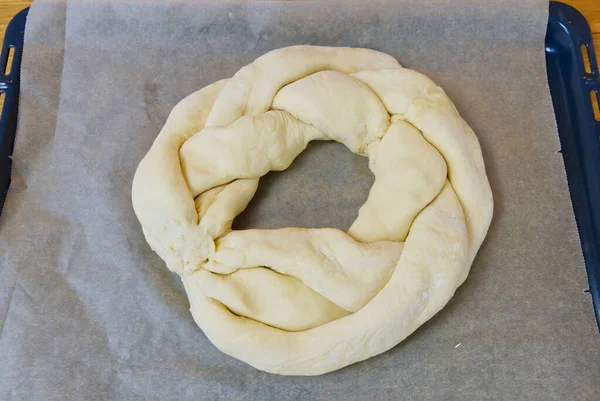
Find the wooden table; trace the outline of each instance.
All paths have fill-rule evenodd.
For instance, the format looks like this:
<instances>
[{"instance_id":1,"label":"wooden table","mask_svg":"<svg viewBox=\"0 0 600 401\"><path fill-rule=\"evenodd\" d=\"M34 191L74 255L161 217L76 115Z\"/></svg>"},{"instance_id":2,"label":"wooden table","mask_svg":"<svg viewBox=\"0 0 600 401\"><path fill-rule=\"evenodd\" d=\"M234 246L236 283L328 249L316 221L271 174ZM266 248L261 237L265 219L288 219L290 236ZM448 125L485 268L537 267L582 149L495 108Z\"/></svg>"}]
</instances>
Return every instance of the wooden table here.
<instances>
[{"instance_id":1,"label":"wooden table","mask_svg":"<svg viewBox=\"0 0 600 401\"><path fill-rule=\"evenodd\" d=\"M587 19L593 33L593 38L595 45L598 60L600 60L600 32L600 0L560 0L563 2L571 5L578 9ZM21 10L30 5L31 1L23 0L0 0L0 41L4 40L3 39L6 26L13 16Z\"/></svg>"},{"instance_id":2,"label":"wooden table","mask_svg":"<svg viewBox=\"0 0 600 401\"><path fill-rule=\"evenodd\" d=\"M31 1L23 0L0 0L0 37L2 42L4 39L4 33L7 25L10 21L18 12L27 7L31 4Z\"/></svg>"}]
</instances>

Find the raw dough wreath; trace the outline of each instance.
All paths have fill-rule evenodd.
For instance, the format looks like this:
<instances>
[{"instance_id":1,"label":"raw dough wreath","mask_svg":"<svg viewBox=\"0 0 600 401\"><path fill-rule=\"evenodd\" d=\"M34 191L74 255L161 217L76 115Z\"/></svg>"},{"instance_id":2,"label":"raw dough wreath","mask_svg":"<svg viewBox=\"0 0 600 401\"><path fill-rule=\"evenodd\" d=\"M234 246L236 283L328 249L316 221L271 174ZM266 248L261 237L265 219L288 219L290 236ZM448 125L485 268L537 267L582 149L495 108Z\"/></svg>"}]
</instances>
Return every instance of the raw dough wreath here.
<instances>
[{"instance_id":1,"label":"raw dough wreath","mask_svg":"<svg viewBox=\"0 0 600 401\"><path fill-rule=\"evenodd\" d=\"M396 345L441 309L465 279L491 222L493 203L478 140L444 92L427 77L399 65L391 56L367 49L296 46L270 51L236 73L232 79L219 81L185 98L176 106L134 176L132 201L147 241L172 271L180 273L190 301L192 316L207 336L221 351L264 371L288 375L319 375L380 354ZM338 140L353 152L367 157L376 181L348 234L336 229L285 229L231 231L231 223L253 197L260 177L271 170L285 170L311 140Z\"/></svg>"}]
</instances>

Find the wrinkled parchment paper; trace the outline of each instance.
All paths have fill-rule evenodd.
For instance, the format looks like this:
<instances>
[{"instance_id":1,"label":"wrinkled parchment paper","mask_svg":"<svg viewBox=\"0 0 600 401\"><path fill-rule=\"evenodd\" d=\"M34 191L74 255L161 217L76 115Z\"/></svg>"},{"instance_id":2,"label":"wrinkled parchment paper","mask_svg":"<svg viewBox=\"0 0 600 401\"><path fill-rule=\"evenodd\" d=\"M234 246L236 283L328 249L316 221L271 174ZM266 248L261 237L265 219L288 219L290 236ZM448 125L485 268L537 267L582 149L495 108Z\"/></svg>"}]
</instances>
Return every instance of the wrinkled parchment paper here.
<instances>
[{"instance_id":1,"label":"wrinkled parchment paper","mask_svg":"<svg viewBox=\"0 0 600 401\"><path fill-rule=\"evenodd\" d=\"M236 2L80 1L38 0L33 4L27 26L15 164L27 183L27 190L10 192L0 223L0 400L487 400L597 400L600 393L600 342L594 319L580 247L572 213L545 74L544 45L547 4L540 0L485 1L451 0L356 3L352 2ZM283 377L260 372L216 350L193 322L179 277L169 272L145 242L130 202L132 176L173 106L186 95L218 79L228 77L266 51L293 44L369 47L392 54L404 65L428 75L445 89L480 139L495 199L495 217L468 279L447 307L408 339L385 354L319 378ZM237 227L349 227L374 180L364 160L336 144L316 143L300 156L287 172L268 174L248 212L235 222Z\"/></svg>"}]
</instances>

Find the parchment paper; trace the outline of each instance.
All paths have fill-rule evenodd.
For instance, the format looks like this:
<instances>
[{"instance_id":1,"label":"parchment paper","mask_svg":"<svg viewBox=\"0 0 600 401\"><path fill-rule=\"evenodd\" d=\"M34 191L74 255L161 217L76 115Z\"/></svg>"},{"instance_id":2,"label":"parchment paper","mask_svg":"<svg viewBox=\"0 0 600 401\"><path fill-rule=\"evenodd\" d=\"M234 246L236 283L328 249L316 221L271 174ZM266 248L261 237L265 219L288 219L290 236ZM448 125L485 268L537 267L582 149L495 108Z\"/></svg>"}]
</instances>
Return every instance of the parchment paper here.
<instances>
[{"instance_id":1,"label":"parchment paper","mask_svg":"<svg viewBox=\"0 0 600 401\"><path fill-rule=\"evenodd\" d=\"M10 192L0 223L0 400L361 400L598 400L600 389L600 349L579 242L573 218L545 74L544 45L547 3L540 0L484 1L455 0L353 3L345 2L230 2L78 1L38 0L33 4L27 26L23 69L19 127L14 160L27 185L27 190ZM404 65L428 75L445 89L480 139L495 199L495 214L491 229L467 280L447 307L403 343L383 355L318 378L283 377L260 372L217 351L193 322L181 284L145 242L130 202L131 182L137 164L149 148L172 107L186 95L218 79L228 77L266 51L293 44L369 47L392 54ZM270 174L237 227L329 226L347 228L365 199L373 179L364 160L335 144L314 144L285 173Z\"/></svg>"}]
</instances>

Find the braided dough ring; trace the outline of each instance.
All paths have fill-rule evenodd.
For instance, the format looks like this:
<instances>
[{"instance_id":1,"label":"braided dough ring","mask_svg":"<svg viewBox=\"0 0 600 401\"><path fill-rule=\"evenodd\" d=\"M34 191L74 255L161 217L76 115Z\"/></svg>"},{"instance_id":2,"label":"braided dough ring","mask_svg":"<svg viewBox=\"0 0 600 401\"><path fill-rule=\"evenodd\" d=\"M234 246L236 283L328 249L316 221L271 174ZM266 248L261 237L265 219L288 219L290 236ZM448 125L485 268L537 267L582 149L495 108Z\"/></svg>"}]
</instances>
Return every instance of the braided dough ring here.
<instances>
[{"instance_id":1,"label":"braided dough ring","mask_svg":"<svg viewBox=\"0 0 600 401\"><path fill-rule=\"evenodd\" d=\"M271 51L237 72L232 79L216 82L182 100L174 109L136 173L131 197L147 241L172 271L180 273L189 298L194 319L213 344L222 351L264 371L288 375L319 375L385 352L406 338L446 304L465 278L488 229L494 207L478 140L442 89L425 76L400 66L391 56L367 49L296 46ZM285 170L311 140L338 140L353 152L367 157L376 181L348 234L336 229L285 229L231 231L231 223L253 197L259 178L271 170Z\"/></svg>"}]
</instances>

